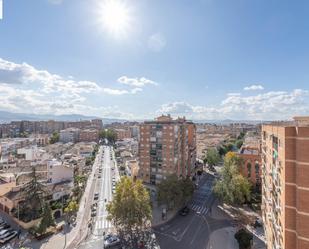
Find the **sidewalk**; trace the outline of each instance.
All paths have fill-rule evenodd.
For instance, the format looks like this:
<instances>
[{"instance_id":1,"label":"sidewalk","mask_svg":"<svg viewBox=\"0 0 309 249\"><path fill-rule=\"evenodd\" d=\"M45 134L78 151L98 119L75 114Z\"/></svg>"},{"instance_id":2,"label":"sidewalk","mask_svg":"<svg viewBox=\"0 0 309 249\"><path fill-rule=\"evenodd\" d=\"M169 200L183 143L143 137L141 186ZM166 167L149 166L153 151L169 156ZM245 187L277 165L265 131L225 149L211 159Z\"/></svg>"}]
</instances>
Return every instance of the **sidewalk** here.
<instances>
[{"instance_id":1,"label":"sidewalk","mask_svg":"<svg viewBox=\"0 0 309 249\"><path fill-rule=\"evenodd\" d=\"M152 227L158 226L163 224L167 222L173 218L177 214L177 210L175 210L167 211L166 216L164 220L162 218L162 212L163 206L158 206L157 202L155 201L154 201L152 213Z\"/></svg>"},{"instance_id":2,"label":"sidewalk","mask_svg":"<svg viewBox=\"0 0 309 249\"><path fill-rule=\"evenodd\" d=\"M255 228L250 225L257 219L261 220L261 216L257 213L247 208L234 207L229 205L224 204L218 206L221 210L234 219L238 219L243 225L248 230L255 236L262 241L265 241L264 231L263 228Z\"/></svg>"},{"instance_id":3,"label":"sidewalk","mask_svg":"<svg viewBox=\"0 0 309 249\"><path fill-rule=\"evenodd\" d=\"M236 228L232 227L226 227L228 228L223 228L215 231L212 233L211 233L207 249L237 249L239 248L238 243L234 237L234 235L236 232Z\"/></svg>"}]
</instances>

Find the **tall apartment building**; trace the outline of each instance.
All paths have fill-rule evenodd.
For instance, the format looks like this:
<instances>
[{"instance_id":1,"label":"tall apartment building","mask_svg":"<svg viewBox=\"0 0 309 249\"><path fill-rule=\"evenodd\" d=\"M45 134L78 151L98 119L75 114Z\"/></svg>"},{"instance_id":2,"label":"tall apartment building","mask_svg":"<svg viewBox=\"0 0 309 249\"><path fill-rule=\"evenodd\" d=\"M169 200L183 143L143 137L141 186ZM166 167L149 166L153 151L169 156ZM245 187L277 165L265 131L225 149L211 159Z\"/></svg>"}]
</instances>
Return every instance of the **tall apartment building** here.
<instances>
[{"instance_id":1,"label":"tall apartment building","mask_svg":"<svg viewBox=\"0 0 309 249\"><path fill-rule=\"evenodd\" d=\"M268 249L309 249L309 117L295 117L293 123L276 123L262 126L262 210L267 246Z\"/></svg>"},{"instance_id":2,"label":"tall apartment building","mask_svg":"<svg viewBox=\"0 0 309 249\"><path fill-rule=\"evenodd\" d=\"M196 156L196 131L195 124L184 119L186 118L180 118L173 120L170 115L166 116L162 115L153 121L146 121L140 125L139 156L139 177L146 183L155 184L160 183L168 174L175 174L180 177L181 176L185 177L191 175L191 171L195 164Z\"/></svg>"}]
</instances>

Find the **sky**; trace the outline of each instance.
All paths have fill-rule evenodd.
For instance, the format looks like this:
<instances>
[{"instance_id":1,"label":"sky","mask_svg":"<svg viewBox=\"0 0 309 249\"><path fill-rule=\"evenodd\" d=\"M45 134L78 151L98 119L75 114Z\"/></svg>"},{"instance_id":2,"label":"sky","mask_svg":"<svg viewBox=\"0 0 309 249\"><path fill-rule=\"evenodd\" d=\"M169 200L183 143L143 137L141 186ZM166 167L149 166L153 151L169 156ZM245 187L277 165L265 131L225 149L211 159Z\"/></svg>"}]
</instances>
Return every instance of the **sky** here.
<instances>
[{"instance_id":1,"label":"sky","mask_svg":"<svg viewBox=\"0 0 309 249\"><path fill-rule=\"evenodd\" d=\"M109 118L134 119L151 119L159 115L168 113L175 117L182 116L195 120L231 119L238 120L276 120L289 119L297 115L309 115L309 1L299 0L119 0L3 0L3 17L0 21L0 110L23 113L48 114L81 114Z\"/></svg>"}]
</instances>

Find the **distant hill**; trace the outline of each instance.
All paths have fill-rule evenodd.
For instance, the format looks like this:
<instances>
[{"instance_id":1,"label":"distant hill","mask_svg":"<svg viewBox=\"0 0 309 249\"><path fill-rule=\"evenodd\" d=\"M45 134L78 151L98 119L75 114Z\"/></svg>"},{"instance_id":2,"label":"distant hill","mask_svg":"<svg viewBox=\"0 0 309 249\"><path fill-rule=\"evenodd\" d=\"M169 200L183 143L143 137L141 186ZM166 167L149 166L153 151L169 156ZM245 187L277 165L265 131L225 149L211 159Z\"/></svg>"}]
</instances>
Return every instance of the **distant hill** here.
<instances>
[{"instance_id":1,"label":"distant hill","mask_svg":"<svg viewBox=\"0 0 309 249\"><path fill-rule=\"evenodd\" d=\"M19 113L15 113L4 111L0 111L0 123L7 123L13 121L27 120L32 121L54 120L59 121L78 121L83 120L98 119L102 119L104 124L109 124L115 122L124 122L127 120L122 119L102 118L94 116L89 116L78 114L55 115L51 114L33 114Z\"/></svg>"}]
</instances>

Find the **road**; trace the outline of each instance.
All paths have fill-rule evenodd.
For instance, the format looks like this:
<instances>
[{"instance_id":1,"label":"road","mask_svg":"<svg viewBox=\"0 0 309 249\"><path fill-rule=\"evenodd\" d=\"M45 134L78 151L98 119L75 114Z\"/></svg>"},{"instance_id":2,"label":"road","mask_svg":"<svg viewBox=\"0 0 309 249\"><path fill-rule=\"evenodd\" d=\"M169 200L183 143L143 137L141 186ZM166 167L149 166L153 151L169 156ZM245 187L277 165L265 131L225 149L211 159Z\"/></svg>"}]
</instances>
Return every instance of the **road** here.
<instances>
[{"instance_id":1,"label":"road","mask_svg":"<svg viewBox=\"0 0 309 249\"><path fill-rule=\"evenodd\" d=\"M112 179L115 178L116 183L119 179L119 173L117 168L114 162L114 157L112 148L108 146L103 147L104 152L103 154L96 172L96 182L95 193L99 193L99 198L96 202L92 197L91 201L94 203L97 203L97 212L96 216L92 218L91 224L92 224L88 231L88 235L86 240L79 247L80 249L89 248L103 248L103 233L105 232L106 234L113 231L112 225L107 219L106 204L111 201L113 196L112 191L112 185L113 187Z\"/></svg>"},{"instance_id":2,"label":"road","mask_svg":"<svg viewBox=\"0 0 309 249\"><path fill-rule=\"evenodd\" d=\"M212 218L209 214L212 210L210 208L214 202L215 198L212 192L212 187L214 178L211 174L207 174L202 176L199 182L199 186L193 196L192 200L189 204L191 211L188 216L184 216L177 215L174 219L163 225L154 229L161 249L187 249L191 248L198 249L206 249L209 239L210 234L214 231L221 228L232 225L229 220Z\"/></svg>"}]
</instances>

